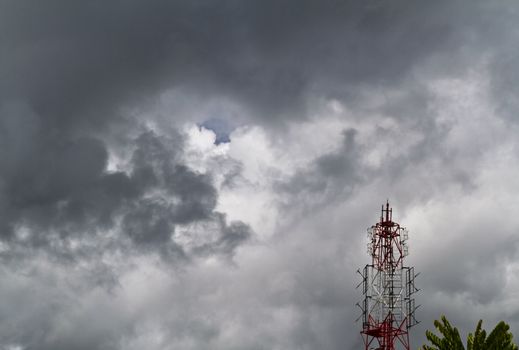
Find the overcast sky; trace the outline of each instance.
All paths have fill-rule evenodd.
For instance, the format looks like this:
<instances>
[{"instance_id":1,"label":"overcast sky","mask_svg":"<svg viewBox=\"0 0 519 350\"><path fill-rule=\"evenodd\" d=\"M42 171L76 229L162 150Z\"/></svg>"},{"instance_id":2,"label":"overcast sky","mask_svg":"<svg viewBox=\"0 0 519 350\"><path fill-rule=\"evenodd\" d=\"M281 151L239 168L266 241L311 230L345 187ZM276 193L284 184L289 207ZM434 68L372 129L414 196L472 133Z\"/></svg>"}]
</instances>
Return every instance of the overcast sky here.
<instances>
[{"instance_id":1,"label":"overcast sky","mask_svg":"<svg viewBox=\"0 0 519 350\"><path fill-rule=\"evenodd\" d=\"M420 325L412 329L412 349L425 343L424 331L443 313L466 334L482 318L489 329L503 318L519 338L519 5L516 1L284 0L137 0L48 1L0 0L0 349L5 350L337 350L362 348L356 302L362 298L356 269L368 263L366 228L377 222L381 205L389 198L396 220L409 229L410 256L406 262L422 272L417 281Z\"/></svg>"}]
</instances>

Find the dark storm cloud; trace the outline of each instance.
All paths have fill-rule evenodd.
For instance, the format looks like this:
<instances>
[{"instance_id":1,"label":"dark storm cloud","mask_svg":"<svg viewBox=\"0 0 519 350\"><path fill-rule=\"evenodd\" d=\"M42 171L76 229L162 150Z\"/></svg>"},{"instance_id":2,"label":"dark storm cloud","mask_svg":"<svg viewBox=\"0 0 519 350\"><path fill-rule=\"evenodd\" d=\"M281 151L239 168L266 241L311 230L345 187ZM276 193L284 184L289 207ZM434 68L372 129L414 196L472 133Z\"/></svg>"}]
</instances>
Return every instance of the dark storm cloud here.
<instances>
[{"instance_id":1,"label":"dark storm cloud","mask_svg":"<svg viewBox=\"0 0 519 350\"><path fill-rule=\"evenodd\" d=\"M11 160L8 153L2 160L3 197L1 203L2 210L3 238L9 240L14 239L17 225L27 226L31 233L30 243L37 245L48 245L53 236L48 232L57 232L62 239L79 237L83 234L95 234L96 230L111 229L117 217L122 217L122 231L138 245L155 248L166 247L183 256L183 250L171 240L176 225L198 221L217 220L221 227L222 240L226 240L230 230L236 229L242 232L240 239L245 240L249 235L247 226L228 226L219 214L214 212L217 194L209 175L197 174L178 161L178 155L182 148L182 137L161 137L150 131L142 133L135 141L135 149L131 162L131 172L106 172L107 150L100 140L90 137L71 140L61 139L45 139L40 128L24 141L16 139L18 131L22 136L26 118L37 118L22 108L16 108L14 115L5 113L1 129L6 137L2 138L3 142L11 142L2 148L21 153ZM226 249L224 253L231 253L231 249ZM17 143L21 149L14 149Z\"/></svg>"},{"instance_id":2,"label":"dark storm cloud","mask_svg":"<svg viewBox=\"0 0 519 350\"><path fill-rule=\"evenodd\" d=\"M138 2L71 3L58 1L36 6L28 2L7 1L1 5L1 41L6 53L0 65L2 80L0 84L0 131L1 139L0 182L1 236L10 241L21 226L28 227L31 233L29 243L48 247L51 231L64 239L113 228L115 218L123 216L122 229L137 244L151 246L170 241L176 225L207 220L221 221L219 214L214 212L217 194L209 175L197 174L176 159L182 151L182 139L165 146L158 137L145 133L135 140L121 133L137 129L141 121L124 118L120 112L123 107L139 107L165 88L188 82L205 85L213 60L208 54L233 31L223 25L224 17L212 23L213 6L204 3ZM131 164L132 172L107 172L108 144L112 136L120 141L118 147L136 148ZM164 191L164 198L150 198L149 191ZM222 235L235 226L224 224ZM208 35L215 28L216 40ZM167 196L172 196L174 204L168 202Z\"/></svg>"},{"instance_id":3,"label":"dark storm cloud","mask_svg":"<svg viewBox=\"0 0 519 350\"><path fill-rule=\"evenodd\" d=\"M88 137L75 138L54 137L45 126L45 120L35 114L24 104L10 105L2 110L0 128L2 149L1 170L3 189L2 187L3 226L2 235L7 238L13 233L12 227L16 222L25 220L43 228L70 221L80 224L87 223L91 213L99 217L99 224L108 223L112 210L120 199L124 198L128 179L120 174L105 174L107 152L102 142L96 138Z\"/></svg>"},{"instance_id":4,"label":"dark storm cloud","mask_svg":"<svg viewBox=\"0 0 519 350\"><path fill-rule=\"evenodd\" d=\"M98 297L97 289L115 291L120 277L103 255L107 250L131 260L134 253L156 253L168 262L215 255L229 257L252 236L251 229L241 221L228 222L225 214L217 211L218 193L210 174L197 173L182 161L184 142L177 132L167 136L143 129L147 116L132 117L124 111L145 110L165 91L177 88L195 101L221 96L243 107L251 124L264 124L275 132L283 124L306 119L308 104L319 99L337 99L352 111L380 113L397 119L404 130L419 131L425 138L408 153L390 158L372 173L362 166L363 150L355 130L346 130L339 149L321 156L275 190L298 211L313 203L312 215L335 206L340 200L351 199L357 188L388 175L407 202L422 204L451 182L471 183L468 167L455 152L440 155L448 128L437 125L425 87L414 82L418 72L425 78L461 75L482 57L489 60L491 91L501 114L513 118L517 104L516 6L512 1L498 5L482 1L312 1L308 0L220 1L47 1L3 0L0 7L0 234L6 270L1 270L0 296L7 302L0 306L0 346L21 344L24 349L123 349L121 338L138 333L139 313L129 315L108 296ZM197 311L201 320L172 322L167 338L203 349L228 329L242 325L226 310L251 313L246 334L230 335L235 348L249 349L288 344L288 348L341 349L360 340L357 333L341 328L353 314L349 308L356 299L347 291L351 281L333 279L346 271L341 256L323 254L316 264L310 257L327 250L331 253L344 238L296 234L291 236L303 249L294 249L290 242L272 248L279 261L261 260L262 273L246 272L227 290L233 280L206 282L221 276L202 275L198 281L173 286L150 313L159 315L173 303L188 319L198 302L208 302ZM425 284L424 300L441 293L455 310L463 305L452 297L469 287L468 300L489 305L503 294L481 283L478 278L503 283L503 264L498 271L478 269L481 258L500 265L501 245L484 255L477 247L464 266L445 258L425 270L430 277L452 267L452 272ZM285 333L264 329L256 339L256 325L277 327L269 312L282 306L294 315L295 327ZM368 104L371 90L404 90L406 96L373 108ZM111 148L130 150L129 169L108 171ZM231 188L243 165L237 163L223 184ZM279 274L280 266L297 273L292 286ZM49 261L69 264L60 277L44 269L63 268L62 264L49 267ZM357 217L348 215L349 229L364 230ZM33 258L37 267L28 274L19 266ZM249 295L234 298L223 295L244 288ZM438 315L429 307L425 312L424 323ZM442 168L438 177L417 175L436 169ZM198 298L200 284L207 289L204 298ZM309 214L303 224L317 226ZM172 115L173 130L175 120L188 117ZM382 127L377 139L389 133ZM187 237L182 237L182 227L188 227ZM225 316L212 321L213 313ZM253 285L258 274L262 283Z\"/></svg>"},{"instance_id":5,"label":"dark storm cloud","mask_svg":"<svg viewBox=\"0 0 519 350\"><path fill-rule=\"evenodd\" d=\"M155 193L155 196L142 196L128 203L124 216L122 227L123 231L131 237L134 242L155 248L166 249L166 253L183 256L186 252L171 239L175 230L175 226L195 222L213 221L217 224L219 236L216 240L206 244L208 249L214 248L213 253L224 253L231 256L237 246L248 239L250 235L250 230L248 226L239 222L227 223L224 215L215 211L217 200L217 193L211 182L211 178L207 175L197 174L185 166L176 162L171 153L180 150L176 140L168 147L167 142L171 139L161 138L150 131L141 135L137 140L137 148L132 158L133 168L131 179L135 180L137 188L144 188L145 193Z\"/></svg>"},{"instance_id":6,"label":"dark storm cloud","mask_svg":"<svg viewBox=\"0 0 519 350\"><path fill-rule=\"evenodd\" d=\"M432 53L456 49L466 38L464 31L454 28L453 18L466 19L474 9L464 7L461 3L399 2L388 3L381 1L364 2L327 0L316 3L312 1L211 2L207 1L173 2L169 1L89 2L73 3L53 0L37 7L26 1L6 1L2 5L1 38L6 53L1 64L2 78L0 90L5 98L25 98L37 112L60 124L60 128L95 127L113 118L119 104L125 101L131 104L143 103L161 89L174 86L183 86L194 94L228 96L258 112L258 116L275 121L280 113L286 118L303 116L304 108L306 97L312 94L343 97L354 94L358 84L395 85L418 63ZM79 112L88 118L78 119Z\"/></svg>"},{"instance_id":7,"label":"dark storm cloud","mask_svg":"<svg viewBox=\"0 0 519 350\"><path fill-rule=\"evenodd\" d=\"M165 262L179 266L197 257L216 256L231 260L237 248L251 237L252 233L248 225L238 221L229 222L223 214L215 211L217 195L210 176L194 172L179 161L183 141L180 135L160 136L151 131L144 131L131 143L134 149L128 172L106 172L107 150L101 141L92 137L43 143L41 138L33 137L19 144L27 148L26 157L16 158L17 166L2 166L5 194L0 202L2 208L3 238L9 248L1 253L2 261L10 270L1 279L12 286L0 289L0 293L15 303L22 303L25 307L14 310L7 306L0 308L3 320L12 320L17 328L3 323L1 346L22 344L24 349L119 349L122 337L132 335L134 323L123 311L108 301L112 294L120 292L119 271L115 265L102 261L107 253L122 253L129 259L137 253L156 254ZM203 222L211 227L211 238L202 232L202 242L189 249L174 237L177 226ZM4 134L14 138L17 122L24 126L24 117L36 117L18 105L14 110L19 119L2 119L12 128ZM51 271L38 267L24 267L33 261L58 262ZM44 152L46 159L39 159L35 154L44 146L52 148ZM28 236L19 237L20 224L27 228ZM104 237L112 229L119 231L112 239ZM13 290L28 290L13 298ZM41 300L42 307L35 305L34 300ZM80 242L79 248L74 246L74 241ZM17 275L30 276L26 280ZM82 298L91 301L80 302Z\"/></svg>"}]
</instances>

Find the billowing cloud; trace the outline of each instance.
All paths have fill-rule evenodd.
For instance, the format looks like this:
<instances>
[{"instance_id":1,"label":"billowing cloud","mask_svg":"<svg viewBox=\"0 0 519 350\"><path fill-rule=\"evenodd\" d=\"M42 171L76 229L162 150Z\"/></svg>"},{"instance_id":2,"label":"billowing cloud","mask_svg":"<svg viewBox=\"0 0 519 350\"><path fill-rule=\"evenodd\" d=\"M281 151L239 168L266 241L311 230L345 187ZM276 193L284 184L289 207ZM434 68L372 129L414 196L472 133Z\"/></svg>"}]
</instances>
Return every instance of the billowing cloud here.
<instances>
[{"instance_id":1,"label":"billowing cloud","mask_svg":"<svg viewBox=\"0 0 519 350\"><path fill-rule=\"evenodd\" d=\"M515 329L519 326L516 272L519 222L516 214L518 145L517 140L517 6L513 2L461 1L223 1L131 1L75 2L53 0L37 5L23 0L5 1L0 6L0 186L0 349L354 349L360 346L355 270L369 261L365 253L365 228L377 221L379 205L389 197L397 219L411 230L409 262L422 272L418 282L421 324L412 330L413 347L423 342L424 329L443 312L466 332L482 317L488 326L502 318Z\"/></svg>"}]
</instances>

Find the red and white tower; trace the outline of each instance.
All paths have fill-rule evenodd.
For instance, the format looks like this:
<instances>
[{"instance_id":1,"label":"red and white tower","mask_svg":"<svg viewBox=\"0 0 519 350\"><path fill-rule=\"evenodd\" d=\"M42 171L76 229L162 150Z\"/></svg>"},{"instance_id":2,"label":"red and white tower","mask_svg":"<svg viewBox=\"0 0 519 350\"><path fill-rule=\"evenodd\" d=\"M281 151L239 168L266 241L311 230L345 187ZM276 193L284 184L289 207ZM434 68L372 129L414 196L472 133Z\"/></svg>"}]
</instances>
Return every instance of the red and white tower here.
<instances>
[{"instance_id":1,"label":"red and white tower","mask_svg":"<svg viewBox=\"0 0 519 350\"><path fill-rule=\"evenodd\" d=\"M371 257L371 264L366 265L362 271L358 271L362 278L362 282L358 285L363 287L363 301L358 304L362 311L363 327L361 333L365 346L365 350L383 350L410 349L409 330L412 326L418 323L415 318L414 313L416 309L413 294L419 290L414 286L415 277L414 268L404 266L404 259L408 254L408 231L392 220L392 210L387 202L382 208L380 220L377 224L368 229L368 253Z\"/></svg>"}]
</instances>

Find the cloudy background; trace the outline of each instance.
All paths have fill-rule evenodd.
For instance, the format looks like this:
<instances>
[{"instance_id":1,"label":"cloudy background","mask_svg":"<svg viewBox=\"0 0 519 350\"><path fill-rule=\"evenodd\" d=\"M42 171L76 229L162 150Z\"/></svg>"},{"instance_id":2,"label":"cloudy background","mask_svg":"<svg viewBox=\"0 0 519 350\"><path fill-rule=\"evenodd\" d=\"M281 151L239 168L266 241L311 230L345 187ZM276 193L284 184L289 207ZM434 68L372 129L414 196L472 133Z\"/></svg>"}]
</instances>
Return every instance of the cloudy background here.
<instances>
[{"instance_id":1,"label":"cloudy background","mask_svg":"<svg viewBox=\"0 0 519 350\"><path fill-rule=\"evenodd\" d=\"M341 1L323 0L57 1L0 0L0 349L5 350L125 349L310 350L360 349L357 301L361 298L356 270L367 263L366 229L377 220L381 204L389 198L394 208L394 218L410 230L410 263L420 272L417 318L423 322L412 330L412 349L424 343L424 331L443 313L465 333L482 317L488 329L503 318L519 338L519 61L519 4L513 1Z\"/></svg>"}]
</instances>

